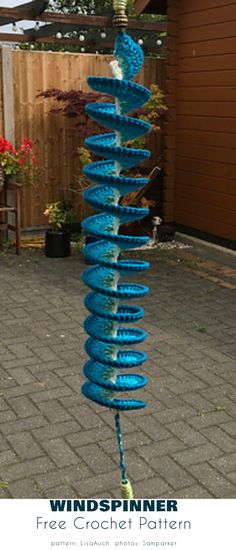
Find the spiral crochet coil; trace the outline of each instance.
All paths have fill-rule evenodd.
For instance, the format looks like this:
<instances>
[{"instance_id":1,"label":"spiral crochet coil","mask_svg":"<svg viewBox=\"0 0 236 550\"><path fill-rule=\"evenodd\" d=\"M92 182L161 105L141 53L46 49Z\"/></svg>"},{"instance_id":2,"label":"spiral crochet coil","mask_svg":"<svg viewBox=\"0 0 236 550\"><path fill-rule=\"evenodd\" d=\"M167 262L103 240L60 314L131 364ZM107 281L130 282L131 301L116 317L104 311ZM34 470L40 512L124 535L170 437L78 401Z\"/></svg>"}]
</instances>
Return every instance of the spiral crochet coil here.
<instances>
[{"instance_id":1,"label":"spiral crochet coil","mask_svg":"<svg viewBox=\"0 0 236 550\"><path fill-rule=\"evenodd\" d=\"M147 178L136 178L124 176L123 172L149 157L151 153L144 149L136 149L125 146L126 142L141 136L150 131L150 126L147 122L127 115L131 111L140 107L150 98L149 90L131 81L141 68L143 61L143 53L139 45L123 32L119 32L115 44L115 78L89 77L88 84L95 91L115 97L115 103L96 103L87 105L86 110L90 117L97 122L110 128L113 132L89 137L85 141L86 146L93 152L104 157L106 160L89 163L83 170L88 179L97 185L84 191L84 198L91 206L102 213L87 218L83 223L83 229L99 239L95 242L86 246L84 251L86 259L96 264L83 272L83 280L91 289L85 299L85 305L91 314L85 321L84 327L89 336L85 346L86 352L91 357L84 367L84 373L88 380L82 387L82 391L86 397L104 406L118 410L138 409L146 406L142 400L117 398L116 392L132 391L142 387L147 383L146 377L138 374L120 374L120 369L127 369L141 365L146 360L146 356L142 351L127 350L123 347L141 342L147 337L145 331L140 328L125 328L124 324L137 321L143 317L143 308L135 305L123 305L123 300L141 297L148 293L148 289L145 285L128 282L119 282L120 277L143 271L149 267L148 262L119 259L121 251L142 246L148 241L147 237L128 236L119 233L119 228L122 223L140 219L147 215L148 209L123 206L119 202L125 194L147 185Z\"/></svg>"}]
</instances>

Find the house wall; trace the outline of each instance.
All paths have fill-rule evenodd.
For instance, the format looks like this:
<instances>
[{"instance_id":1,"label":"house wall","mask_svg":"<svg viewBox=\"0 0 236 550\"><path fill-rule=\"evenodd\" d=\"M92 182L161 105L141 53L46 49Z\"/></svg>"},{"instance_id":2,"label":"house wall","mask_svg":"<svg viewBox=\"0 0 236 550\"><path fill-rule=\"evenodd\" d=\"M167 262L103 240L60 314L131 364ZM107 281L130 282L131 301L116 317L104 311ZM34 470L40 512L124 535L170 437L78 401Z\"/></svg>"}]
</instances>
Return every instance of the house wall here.
<instances>
[{"instance_id":1,"label":"house wall","mask_svg":"<svg viewBox=\"0 0 236 550\"><path fill-rule=\"evenodd\" d=\"M164 206L163 206L165 221L174 221L175 193L175 183L176 173L175 169L176 149L176 119L177 97L177 87L178 67L177 63L178 47L178 24L179 0L169 0L168 7L168 29L167 48L166 71L166 81L165 85L166 97L166 101L168 108L168 120L165 126L165 136L164 163L165 167L164 172Z\"/></svg>"},{"instance_id":2,"label":"house wall","mask_svg":"<svg viewBox=\"0 0 236 550\"><path fill-rule=\"evenodd\" d=\"M170 106L170 120L166 143L166 219L226 239L236 240L236 40L235 36L236 20L236 0L194 0L169 0L170 37L169 42L169 65L167 69L168 102Z\"/></svg>"}]
</instances>

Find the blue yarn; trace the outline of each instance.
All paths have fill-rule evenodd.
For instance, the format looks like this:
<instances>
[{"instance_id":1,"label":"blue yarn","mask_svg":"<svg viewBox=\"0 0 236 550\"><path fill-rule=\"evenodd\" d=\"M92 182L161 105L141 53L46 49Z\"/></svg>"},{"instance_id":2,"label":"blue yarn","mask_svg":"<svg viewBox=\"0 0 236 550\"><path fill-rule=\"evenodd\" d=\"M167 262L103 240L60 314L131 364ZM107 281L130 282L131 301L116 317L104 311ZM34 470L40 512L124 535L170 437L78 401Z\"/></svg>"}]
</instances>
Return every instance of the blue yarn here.
<instances>
[{"instance_id":1,"label":"blue yarn","mask_svg":"<svg viewBox=\"0 0 236 550\"><path fill-rule=\"evenodd\" d=\"M122 70L123 78L129 80L133 79L139 72L141 70L144 60L143 50L140 47L129 35L119 32L116 39L115 46L114 54L118 61L119 66Z\"/></svg>"},{"instance_id":2,"label":"blue yarn","mask_svg":"<svg viewBox=\"0 0 236 550\"><path fill-rule=\"evenodd\" d=\"M123 368L127 370L141 365L147 358L146 354L126 347L143 341L147 335L145 331L137 327L130 327L126 324L136 322L143 318L144 310L140 306L123 304L123 300L135 299L146 295L149 289L144 285L126 281L120 282L120 277L144 272L150 265L144 261L124 259L120 256L123 251L142 246L148 242L149 237L120 234L120 224L142 219L148 214L148 209L123 206L121 200L124 195L143 187L149 182L147 178L122 175L124 171L147 159L150 155L149 150L131 148L128 142L148 133L151 125L144 121L127 115L147 102L151 94L147 89L131 81L143 66L143 51L126 33L119 32L116 40L114 54L122 73L122 78L88 77L88 84L94 91L114 97L116 103L95 103L86 105L86 113L98 123L109 128L110 132L89 137L85 141L86 146L93 152L107 159L90 163L84 169L84 175L97 186L86 189L83 196L90 206L101 212L84 220L82 226L86 232L98 238L97 242L87 245L84 250L86 261L97 264L83 272L83 282L92 289L85 298L85 304L90 313L89 317L85 320L84 327L89 336L84 348L91 359L84 365L84 373L88 380L82 387L83 394L88 398L104 406L118 410L131 410L145 407L145 401L130 399L117 398L116 392L133 391L146 385L146 377L136 374L120 374L119 370ZM126 479L125 467L119 418L116 414L116 425L123 479Z\"/></svg>"},{"instance_id":3,"label":"blue yarn","mask_svg":"<svg viewBox=\"0 0 236 550\"><path fill-rule=\"evenodd\" d=\"M126 482L127 482L126 467L124 456L124 451L122 438L122 434L120 420L119 414L118 412L115 416L115 420L117 439L120 457L120 466L122 474L122 480Z\"/></svg>"}]
</instances>

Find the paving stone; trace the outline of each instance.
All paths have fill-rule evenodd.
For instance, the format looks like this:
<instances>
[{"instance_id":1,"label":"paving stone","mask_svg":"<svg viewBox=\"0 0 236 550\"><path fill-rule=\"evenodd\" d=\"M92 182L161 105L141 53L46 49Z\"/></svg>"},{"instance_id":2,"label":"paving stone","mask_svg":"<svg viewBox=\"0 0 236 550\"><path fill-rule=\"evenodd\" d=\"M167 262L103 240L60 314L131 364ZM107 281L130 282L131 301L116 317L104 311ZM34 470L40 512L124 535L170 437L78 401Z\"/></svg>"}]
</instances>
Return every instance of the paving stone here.
<instances>
[{"instance_id":1,"label":"paving stone","mask_svg":"<svg viewBox=\"0 0 236 550\"><path fill-rule=\"evenodd\" d=\"M157 498L157 494L159 498L166 498L166 494L172 489L160 476L156 475L144 481L137 481L132 484L133 490L136 498ZM119 498L118 490L115 491L116 498ZM143 496L145 491L145 497Z\"/></svg>"},{"instance_id":2,"label":"paving stone","mask_svg":"<svg viewBox=\"0 0 236 550\"><path fill-rule=\"evenodd\" d=\"M76 491L71 486L67 485L61 485L56 487L50 488L45 490L45 494L46 498L55 499L73 499L77 498Z\"/></svg>"},{"instance_id":3,"label":"paving stone","mask_svg":"<svg viewBox=\"0 0 236 550\"><path fill-rule=\"evenodd\" d=\"M54 351L47 346L45 345L35 348L34 349L34 353L38 356L40 360L47 361L55 361L57 358L57 356Z\"/></svg>"},{"instance_id":4,"label":"paving stone","mask_svg":"<svg viewBox=\"0 0 236 550\"><path fill-rule=\"evenodd\" d=\"M156 445L155 443L143 446L138 449L138 454L147 460L150 465L154 467L155 464L159 457L171 454L173 455L175 452L186 448L183 442L174 437L169 439L160 441Z\"/></svg>"},{"instance_id":5,"label":"paving stone","mask_svg":"<svg viewBox=\"0 0 236 550\"><path fill-rule=\"evenodd\" d=\"M3 466L17 462L17 457L14 452L13 452L10 450L6 450L1 452L0 453L0 468Z\"/></svg>"},{"instance_id":6,"label":"paving stone","mask_svg":"<svg viewBox=\"0 0 236 550\"><path fill-rule=\"evenodd\" d=\"M39 490L36 483L35 483L31 480L27 478L22 480L14 482L9 483L8 488L12 498L19 499L35 499L44 498L47 496Z\"/></svg>"},{"instance_id":7,"label":"paving stone","mask_svg":"<svg viewBox=\"0 0 236 550\"><path fill-rule=\"evenodd\" d=\"M232 388L230 384L224 383L226 384L219 385L205 389L203 389L201 390L201 394L206 398L213 402L214 398L221 398L225 395L227 396L230 392Z\"/></svg>"},{"instance_id":8,"label":"paving stone","mask_svg":"<svg viewBox=\"0 0 236 550\"><path fill-rule=\"evenodd\" d=\"M42 414L44 414L50 422L60 422L65 421L71 419L71 416L67 410L56 400L51 400L48 402L40 402L38 403L38 407Z\"/></svg>"},{"instance_id":9,"label":"paving stone","mask_svg":"<svg viewBox=\"0 0 236 550\"><path fill-rule=\"evenodd\" d=\"M43 383L47 388L51 389L56 388L60 388L58 387L63 386L63 383L59 377L54 373L50 371L42 370L44 371L38 371L36 375L37 378L39 382Z\"/></svg>"},{"instance_id":10,"label":"paving stone","mask_svg":"<svg viewBox=\"0 0 236 550\"><path fill-rule=\"evenodd\" d=\"M15 481L19 479L24 479L29 477L35 474L40 474L40 473L52 470L54 466L50 459L47 457L41 457L33 460L27 460L21 463L15 464L7 467L0 467L0 476L5 482Z\"/></svg>"},{"instance_id":11,"label":"paving stone","mask_svg":"<svg viewBox=\"0 0 236 550\"><path fill-rule=\"evenodd\" d=\"M213 468L206 462L196 465L188 466L189 472L209 491L217 498L225 498L226 494L234 490L234 485L217 471Z\"/></svg>"},{"instance_id":12,"label":"paving stone","mask_svg":"<svg viewBox=\"0 0 236 550\"><path fill-rule=\"evenodd\" d=\"M9 493L8 489L4 488L5 489L1 488L0 489L0 499L9 499L11 495Z\"/></svg>"},{"instance_id":13,"label":"paving stone","mask_svg":"<svg viewBox=\"0 0 236 550\"><path fill-rule=\"evenodd\" d=\"M152 393L156 399L161 404L162 404L163 408L168 408L172 409L175 407L181 406L183 404L182 397L177 396L172 392L168 389L163 387L160 387L158 392L158 385L156 385L155 392L153 388L152 389Z\"/></svg>"},{"instance_id":14,"label":"paving stone","mask_svg":"<svg viewBox=\"0 0 236 550\"><path fill-rule=\"evenodd\" d=\"M39 442L44 441L50 439L55 439L66 435L72 433L77 433L80 429L80 427L76 421L70 420L71 421L67 421L60 423L56 423L45 426L41 428L35 429L34 430L34 436Z\"/></svg>"},{"instance_id":15,"label":"paving stone","mask_svg":"<svg viewBox=\"0 0 236 550\"><path fill-rule=\"evenodd\" d=\"M49 390L41 391L40 393L32 394L31 393L30 397L36 404L40 402L43 402L55 399L57 399L64 396L71 395L72 391L71 389L63 385L62 387L54 388Z\"/></svg>"},{"instance_id":16,"label":"paving stone","mask_svg":"<svg viewBox=\"0 0 236 550\"><path fill-rule=\"evenodd\" d=\"M77 392L78 398L81 396L81 386L83 382L84 384L84 378L81 372L81 374L72 375L70 376L67 370L67 368L65 371L66 383L73 391ZM77 357L77 362L76 366L79 371L81 370L81 366L86 362L80 360L82 359ZM70 360L71 359L68 359L68 363L71 369L72 366L73 368L73 365ZM80 365L79 370L78 368L78 364Z\"/></svg>"},{"instance_id":17,"label":"paving stone","mask_svg":"<svg viewBox=\"0 0 236 550\"><path fill-rule=\"evenodd\" d=\"M227 474L227 477L235 486L234 490L236 494L236 471L233 472L231 472ZM232 491L233 490L229 491L232 492Z\"/></svg>"},{"instance_id":18,"label":"paving stone","mask_svg":"<svg viewBox=\"0 0 236 550\"><path fill-rule=\"evenodd\" d=\"M126 450L134 448L138 448L143 445L146 445L152 442L149 437L140 431L137 431L133 433L124 434L123 439L123 445ZM113 433L109 434L113 436L108 439L102 437L99 441L99 445L104 449L107 454L111 454L117 452L117 442L113 432ZM102 434L102 429L101 432Z\"/></svg>"},{"instance_id":19,"label":"paving stone","mask_svg":"<svg viewBox=\"0 0 236 550\"><path fill-rule=\"evenodd\" d=\"M114 461L109 457L107 455L97 444L92 444L77 448L77 453L84 461L93 472L98 474L112 470L116 468Z\"/></svg>"},{"instance_id":20,"label":"paving stone","mask_svg":"<svg viewBox=\"0 0 236 550\"><path fill-rule=\"evenodd\" d=\"M74 481L73 484L77 493L77 498L87 498L91 497L96 498L96 495L103 491L105 499L108 491L117 489L117 497L119 493L120 474L116 470L101 474L97 475L92 475L83 480L77 481L79 482Z\"/></svg>"},{"instance_id":21,"label":"paving stone","mask_svg":"<svg viewBox=\"0 0 236 550\"><path fill-rule=\"evenodd\" d=\"M35 416L31 418L27 418L14 421L1 424L1 429L2 433L6 435L23 431L27 431L33 429L43 426L47 423L46 419L41 416Z\"/></svg>"},{"instance_id":22,"label":"paving stone","mask_svg":"<svg viewBox=\"0 0 236 550\"><path fill-rule=\"evenodd\" d=\"M202 486L196 484L185 488L182 488L178 490L174 490L172 489L170 493L165 493L163 494L163 498L188 499L208 499L212 498L212 494ZM162 494L161 497L162 499Z\"/></svg>"},{"instance_id":23,"label":"paving stone","mask_svg":"<svg viewBox=\"0 0 236 550\"><path fill-rule=\"evenodd\" d=\"M27 369L34 371L34 370L39 362L38 358L34 356L30 357L28 357L19 359L15 358L11 361L1 361L4 368L9 371L12 369L15 369L19 367L27 367Z\"/></svg>"},{"instance_id":24,"label":"paving stone","mask_svg":"<svg viewBox=\"0 0 236 550\"><path fill-rule=\"evenodd\" d=\"M235 411L236 409L235 402L227 396L224 395L222 396L213 397L212 399L212 403L214 408L217 407L223 408L227 414L228 414L234 418L235 418Z\"/></svg>"},{"instance_id":25,"label":"paving stone","mask_svg":"<svg viewBox=\"0 0 236 550\"><path fill-rule=\"evenodd\" d=\"M43 450L36 442L32 436L29 432L22 432L11 435L9 435L7 439L8 442L21 459L30 459L38 457L44 454Z\"/></svg>"},{"instance_id":26,"label":"paving stone","mask_svg":"<svg viewBox=\"0 0 236 550\"><path fill-rule=\"evenodd\" d=\"M78 456L74 453L66 442L62 439L54 439L49 441L41 443L46 452L49 456L55 463L59 467L63 467L72 464L77 464L79 461Z\"/></svg>"},{"instance_id":27,"label":"paving stone","mask_svg":"<svg viewBox=\"0 0 236 550\"><path fill-rule=\"evenodd\" d=\"M3 411L9 408L9 406L6 401L2 398L0 396L0 411Z\"/></svg>"},{"instance_id":28,"label":"paving stone","mask_svg":"<svg viewBox=\"0 0 236 550\"><path fill-rule=\"evenodd\" d=\"M41 414L39 410L38 409L27 396L17 397L19 398L9 399L8 401L9 405L10 405L17 415L19 417L30 417Z\"/></svg>"},{"instance_id":29,"label":"paving stone","mask_svg":"<svg viewBox=\"0 0 236 550\"><path fill-rule=\"evenodd\" d=\"M207 442L205 437L197 431L190 427L187 423L188 422L181 421L178 421L167 424L168 429L181 440L187 445L190 446L200 445Z\"/></svg>"},{"instance_id":30,"label":"paving stone","mask_svg":"<svg viewBox=\"0 0 236 550\"><path fill-rule=\"evenodd\" d=\"M236 451L236 440L231 437L223 430L219 427L213 426L215 427L206 428L202 430L202 433L213 443L225 452L228 453Z\"/></svg>"},{"instance_id":31,"label":"paving stone","mask_svg":"<svg viewBox=\"0 0 236 550\"><path fill-rule=\"evenodd\" d=\"M193 373L198 377L207 383L207 384L217 386L225 383L225 380L219 376L218 376L212 372L208 369L204 367L205 368L200 368L192 370L190 371Z\"/></svg>"},{"instance_id":32,"label":"paving stone","mask_svg":"<svg viewBox=\"0 0 236 550\"><path fill-rule=\"evenodd\" d=\"M94 443L99 442L100 446L102 446L107 453L112 452L112 448L116 447L116 442L114 442L114 432L108 427L103 428L93 429L80 431L72 434L65 437L70 446L77 447L86 445L90 443ZM131 444L133 446L133 439ZM124 439L124 445L126 442ZM114 444L114 447L111 445Z\"/></svg>"},{"instance_id":33,"label":"paving stone","mask_svg":"<svg viewBox=\"0 0 236 550\"><path fill-rule=\"evenodd\" d=\"M9 450L9 446L4 436L3 438L0 434L0 451L2 451Z\"/></svg>"},{"instance_id":34,"label":"paving stone","mask_svg":"<svg viewBox=\"0 0 236 550\"><path fill-rule=\"evenodd\" d=\"M0 424L4 423L5 422L9 422L16 419L17 417L15 413L15 412L10 409L7 409L7 410L0 412Z\"/></svg>"},{"instance_id":35,"label":"paving stone","mask_svg":"<svg viewBox=\"0 0 236 550\"><path fill-rule=\"evenodd\" d=\"M188 419L192 416L196 415L196 410L193 408L187 405L181 405L183 406L176 407L172 409L168 409L162 410L158 412L153 415L156 420L164 424L176 421L177 420L184 419Z\"/></svg>"},{"instance_id":36,"label":"paving stone","mask_svg":"<svg viewBox=\"0 0 236 550\"><path fill-rule=\"evenodd\" d=\"M31 394L33 392L39 392L45 388L44 384L43 384L39 382L35 382L35 383L20 385L15 386L15 382L13 387L9 387L11 388L4 389L4 397L5 399L9 399L15 397L19 397L23 395Z\"/></svg>"},{"instance_id":37,"label":"paving stone","mask_svg":"<svg viewBox=\"0 0 236 550\"><path fill-rule=\"evenodd\" d=\"M218 469L220 472L225 473L233 472L236 468L236 452L234 452L234 453L222 456L211 461L212 466Z\"/></svg>"},{"instance_id":38,"label":"paving stone","mask_svg":"<svg viewBox=\"0 0 236 550\"><path fill-rule=\"evenodd\" d=\"M22 343L21 344L17 343L9 345L10 352L11 352L18 358L24 358L33 356L33 355L32 351L28 348L28 346Z\"/></svg>"},{"instance_id":39,"label":"paving stone","mask_svg":"<svg viewBox=\"0 0 236 550\"><path fill-rule=\"evenodd\" d=\"M230 421L221 425L221 428L228 433L231 437L235 438L236 436L236 420L231 420L233 421Z\"/></svg>"},{"instance_id":40,"label":"paving stone","mask_svg":"<svg viewBox=\"0 0 236 550\"><path fill-rule=\"evenodd\" d=\"M198 416L193 417L188 419L188 422L193 428L201 430L203 428L209 426L216 426L220 425L222 429L224 429L224 425L226 426L226 430L227 432L227 427L229 423L232 424L231 419L232 421L232 417L231 417L225 412L221 410L217 411L207 412L204 412L200 411Z\"/></svg>"},{"instance_id":41,"label":"paving stone","mask_svg":"<svg viewBox=\"0 0 236 550\"><path fill-rule=\"evenodd\" d=\"M113 412L88 401L81 395L82 365L85 361L83 321L87 313L83 304L84 288L79 276L85 265L74 251L72 257L58 262L37 254L37 264L24 254L19 258L14 255L1 257L0 277L2 296L1 304L5 314L1 334L0 357L0 455L5 465L0 468L0 479L10 479L9 489L0 490L0 498L47 498L55 496L73 498L91 496L119 498L120 473ZM150 379L146 389L139 392L139 396L147 401L147 409L122 413L122 426L128 471L134 486L135 497L213 498L217 496L235 499L236 409L235 321L236 309L231 289L222 287L228 280L219 263L204 268L205 259L197 263L194 272L185 260L195 261L194 256L185 251L159 253L146 251L144 257L152 256L153 266L145 275L145 282L150 283L151 293L145 300L146 313L142 325L151 335L141 348L148 352L149 360L141 369ZM201 334L196 328L202 324L207 325L207 333ZM230 261L228 256L220 255L222 265ZM198 267L211 281L198 275Z\"/></svg>"},{"instance_id":42,"label":"paving stone","mask_svg":"<svg viewBox=\"0 0 236 550\"><path fill-rule=\"evenodd\" d=\"M190 475L174 461L171 457L166 456L162 459L159 459L155 464L152 460L152 466L154 470L158 472L163 479L171 486L176 489L177 489L191 485L194 481L191 475Z\"/></svg>"},{"instance_id":43,"label":"paving stone","mask_svg":"<svg viewBox=\"0 0 236 550\"><path fill-rule=\"evenodd\" d=\"M155 418L150 415L143 417L136 417L138 418L134 420L135 425L140 429L146 434L147 434L149 438L155 441L158 441L163 439L167 439L171 437L171 434L169 430L163 427L161 423L156 420L156 418Z\"/></svg>"},{"instance_id":44,"label":"paving stone","mask_svg":"<svg viewBox=\"0 0 236 550\"><path fill-rule=\"evenodd\" d=\"M54 465L54 470L44 474L36 475L35 479L39 487L43 492L47 489L52 487L56 487L60 484L61 485L66 485L86 478L91 476L92 472L84 462L81 462L72 466L68 466L58 469L56 465Z\"/></svg>"},{"instance_id":45,"label":"paving stone","mask_svg":"<svg viewBox=\"0 0 236 550\"><path fill-rule=\"evenodd\" d=\"M219 456L223 453L219 448L214 445L210 443L206 443L208 444L203 444L199 446L177 452L173 455L176 461L183 466L187 466L192 464L196 464Z\"/></svg>"},{"instance_id":46,"label":"paving stone","mask_svg":"<svg viewBox=\"0 0 236 550\"><path fill-rule=\"evenodd\" d=\"M81 480L85 480L90 477L93 476L93 472L85 462L82 461L77 464L72 466L67 467L64 469L65 477L66 481L73 484L73 486L78 486L78 482Z\"/></svg>"},{"instance_id":47,"label":"paving stone","mask_svg":"<svg viewBox=\"0 0 236 550\"><path fill-rule=\"evenodd\" d=\"M86 405L80 405L82 406L71 408L70 411L71 415L72 415L77 419L79 423L83 428L84 429L88 429L96 427L99 428L104 424L102 418L95 413L92 408Z\"/></svg>"}]
</instances>

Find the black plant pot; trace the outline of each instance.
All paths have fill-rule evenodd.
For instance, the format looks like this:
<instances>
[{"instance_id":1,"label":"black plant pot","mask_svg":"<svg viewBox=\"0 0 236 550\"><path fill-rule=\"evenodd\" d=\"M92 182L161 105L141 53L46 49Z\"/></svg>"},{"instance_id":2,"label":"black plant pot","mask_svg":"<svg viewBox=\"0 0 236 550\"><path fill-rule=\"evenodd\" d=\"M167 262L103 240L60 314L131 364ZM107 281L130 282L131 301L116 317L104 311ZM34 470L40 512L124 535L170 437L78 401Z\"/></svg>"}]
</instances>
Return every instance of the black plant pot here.
<instances>
[{"instance_id":1,"label":"black plant pot","mask_svg":"<svg viewBox=\"0 0 236 550\"><path fill-rule=\"evenodd\" d=\"M62 226L63 231L69 232L71 236L71 234L77 234L81 233L81 223L79 222L64 222Z\"/></svg>"},{"instance_id":2,"label":"black plant pot","mask_svg":"<svg viewBox=\"0 0 236 550\"><path fill-rule=\"evenodd\" d=\"M53 258L60 258L67 257L71 255L70 239L70 233L63 231L53 231L47 230L45 237L45 256Z\"/></svg>"}]
</instances>

